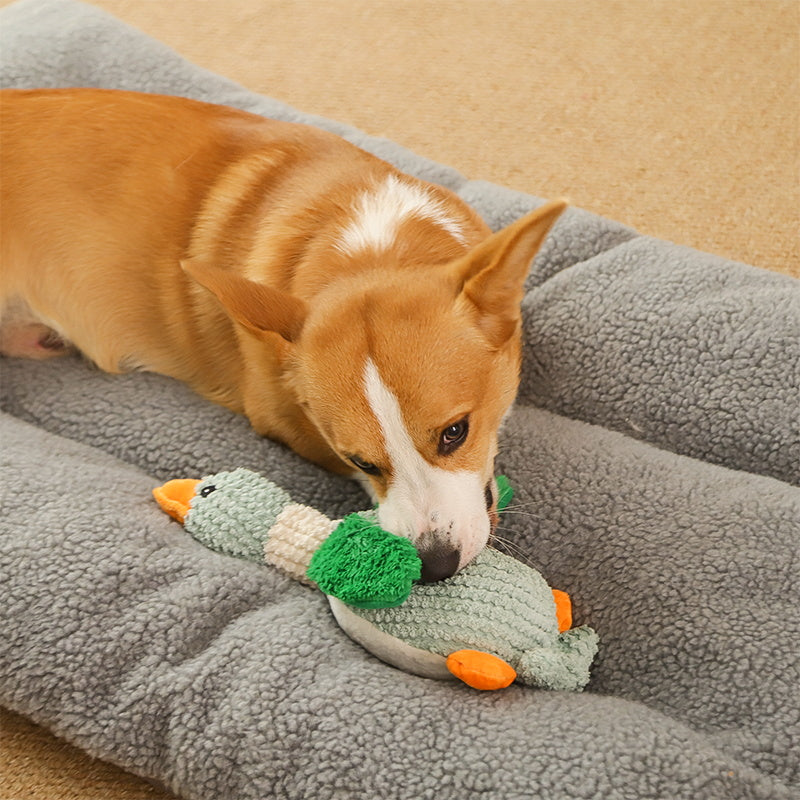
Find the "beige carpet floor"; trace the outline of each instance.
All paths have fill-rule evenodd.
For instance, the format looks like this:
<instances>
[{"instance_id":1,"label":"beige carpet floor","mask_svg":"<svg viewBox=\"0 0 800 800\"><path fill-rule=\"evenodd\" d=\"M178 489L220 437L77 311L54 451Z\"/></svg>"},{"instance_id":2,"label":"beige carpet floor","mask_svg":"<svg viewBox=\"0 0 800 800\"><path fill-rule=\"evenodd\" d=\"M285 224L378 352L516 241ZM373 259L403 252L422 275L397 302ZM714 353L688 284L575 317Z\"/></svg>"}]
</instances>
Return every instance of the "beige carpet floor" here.
<instances>
[{"instance_id":1,"label":"beige carpet floor","mask_svg":"<svg viewBox=\"0 0 800 800\"><path fill-rule=\"evenodd\" d=\"M800 277L800 8L799 0L571 0L197 0L93 0L98 5L176 49L192 61L300 108L347 122L480 178L545 197L566 195L579 206L634 226L641 232ZM1 715L0 800L118 800L171 797L106 763L93 761L15 714Z\"/></svg>"}]
</instances>

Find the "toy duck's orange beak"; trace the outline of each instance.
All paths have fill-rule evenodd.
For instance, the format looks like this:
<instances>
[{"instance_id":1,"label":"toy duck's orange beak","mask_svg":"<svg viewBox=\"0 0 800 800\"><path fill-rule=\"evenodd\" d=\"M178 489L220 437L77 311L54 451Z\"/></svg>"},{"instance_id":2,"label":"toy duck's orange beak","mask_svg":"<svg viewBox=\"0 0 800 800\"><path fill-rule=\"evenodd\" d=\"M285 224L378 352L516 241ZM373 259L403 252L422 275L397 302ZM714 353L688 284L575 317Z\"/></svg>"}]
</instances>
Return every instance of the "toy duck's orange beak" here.
<instances>
[{"instance_id":1,"label":"toy duck's orange beak","mask_svg":"<svg viewBox=\"0 0 800 800\"><path fill-rule=\"evenodd\" d=\"M153 489L153 495L162 510L182 524L190 508L190 503L195 493L196 487L202 481L194 479L175 479Z\"/></svg>"}]
</instances>

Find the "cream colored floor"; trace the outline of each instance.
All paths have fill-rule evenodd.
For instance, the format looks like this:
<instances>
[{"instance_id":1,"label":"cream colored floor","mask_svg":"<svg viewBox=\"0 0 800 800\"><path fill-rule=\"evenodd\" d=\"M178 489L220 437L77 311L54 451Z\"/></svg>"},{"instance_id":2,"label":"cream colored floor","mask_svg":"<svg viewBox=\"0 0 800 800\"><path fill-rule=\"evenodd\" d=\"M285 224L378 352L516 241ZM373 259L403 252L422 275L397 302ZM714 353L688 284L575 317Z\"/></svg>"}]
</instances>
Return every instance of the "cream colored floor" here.
<instances>
[{"instance_id":1,"label":"cream colored floor","mask_svg":"<svg viewBox=\"0 0 800 800\"><path fill-rule=\"evenodd\" d=\"M558 2L546 0L94 0L96 4L169 45L194 62L304 110L346 121L480 178L546 197L566 195L577 205L634 226L642 232L800 277L800 4L795 0L619 0ZM169 796L107 764L90 760L17 715L0 716L3 733L0 767L0 800L115 800Z\"/></svg>"}]
</instances>

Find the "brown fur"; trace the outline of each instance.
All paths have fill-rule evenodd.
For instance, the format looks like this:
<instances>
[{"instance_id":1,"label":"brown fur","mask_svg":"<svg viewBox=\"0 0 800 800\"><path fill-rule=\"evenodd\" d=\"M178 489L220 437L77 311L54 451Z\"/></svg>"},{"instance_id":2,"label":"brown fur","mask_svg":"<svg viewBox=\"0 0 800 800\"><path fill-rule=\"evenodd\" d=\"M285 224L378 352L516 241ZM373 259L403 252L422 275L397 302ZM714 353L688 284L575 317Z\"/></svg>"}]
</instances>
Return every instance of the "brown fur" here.
<instances>
[{"instance_id":1,"label":"brown fur","mask_svg":"<svg viewBox=\"0 0 800 800\"><path fill-rule=\"evenodd\" d=\"M63 338L109 373L140 368L176 377L209 398L249 417L257 432L283 441L308 458L333 470L352 472L351 455L376 464L388 461L375 421L359 387L367 351L399 399L416 447L430 463L491 474L497 429L516 392L520 345L519 305L529 261L565 204L553 203L493 236L475 213L450 192L403 175L402 181L426 187L459 221L466 243L459 242L428 219L412 218L402 224L393 248L345 255L335 245L360 193L397 172L391 166L324 131L179 98L78 89L0 92L2 134L0 300L3 321L0 348L5 354L44 357L64 352ZM435 451L440 430L469 412L471 444L444 458ZM392 478L388 463L382 477L371 481L379 498Z\"/></svg>"}]
</instances>

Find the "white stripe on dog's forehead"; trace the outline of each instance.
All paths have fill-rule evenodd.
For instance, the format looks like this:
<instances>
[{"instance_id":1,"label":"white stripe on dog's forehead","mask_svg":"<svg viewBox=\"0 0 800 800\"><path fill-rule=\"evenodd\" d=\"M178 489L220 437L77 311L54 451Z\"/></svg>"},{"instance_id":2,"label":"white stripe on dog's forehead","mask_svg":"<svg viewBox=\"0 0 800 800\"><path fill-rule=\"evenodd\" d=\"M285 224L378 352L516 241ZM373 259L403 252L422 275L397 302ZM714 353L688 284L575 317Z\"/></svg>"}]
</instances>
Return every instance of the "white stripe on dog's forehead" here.
<instances>
[{"instance_id":1,"label":"white stripe on dog's forehead","mask_svg":"<svg viewBox=\"0 0 800 800\"><path fill-rule=\"evenodd\" d=\"M382 527L395 534L405 536L416 542L422 537L433 534L437 543L454 545L461 553L460 567L469 562L487 542L490 524L485 505L484 490L485 482L478 472L445 469L431 464L417 450L406 426L398 399L383 381L376 364L368 358L364 370L364 388L368 403L380 427L393 474L385 499L379 506L379 521Z\"/></svg>"},{"instance_id":2,"label":"white stripe on dog's forehead","mask_svg":"<svg viewBox=\"0 0 800 800\"><path fill-rule=\"evenodd\" d=\"M368 357L364 372L364 381L366 397L373 413L378 421L383 434L385 447L394 471L403 473L418 472L428 465L417 450L403 420L402 411L396 397L384 383L374 362Z\"/></svg>"},{"instance_id":3,"label":"white stripe on dog's forehead","mask_svg":"<svg viewBox=\"0 0 800 800\"><path fill-rule=\"evenodd\" d=\"M385 181L373 189L365 191L358 197L354 218L342 233L337 244L338 250L350 254L369 248L386 249L392 245L402 223L413 216L430 220L462 243L466 241L460 221L447 212L445 204L424 187L403 181L394 175L389 175Z\"/></svg>"}]
</instances>

